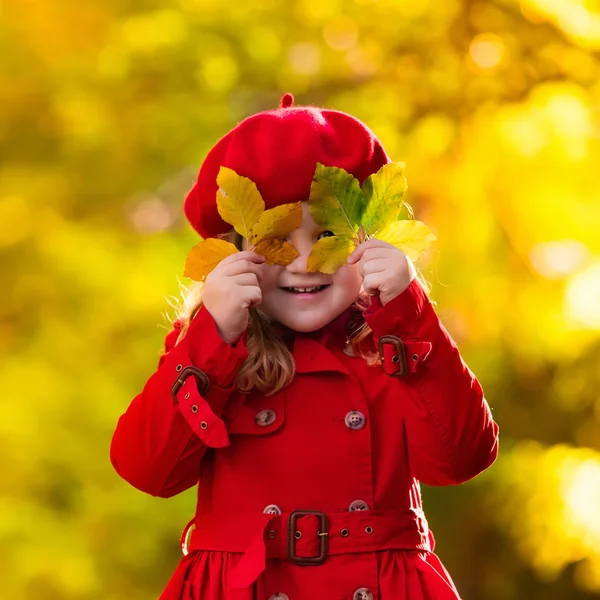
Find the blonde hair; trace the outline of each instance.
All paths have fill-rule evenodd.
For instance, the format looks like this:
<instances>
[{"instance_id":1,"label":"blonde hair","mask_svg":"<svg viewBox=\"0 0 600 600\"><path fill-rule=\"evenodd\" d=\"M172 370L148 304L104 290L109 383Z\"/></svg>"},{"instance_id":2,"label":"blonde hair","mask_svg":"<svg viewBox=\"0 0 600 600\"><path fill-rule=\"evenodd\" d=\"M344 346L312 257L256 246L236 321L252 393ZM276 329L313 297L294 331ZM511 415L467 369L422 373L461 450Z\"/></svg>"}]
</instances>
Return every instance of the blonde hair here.
<instances>
[{"instance_id":1,"label":"blonde hair","mask_svg":"<svg viewBox=\"0 0 600 600\"><path fill-rule=\"evenodd\" d=\"M249 316L249 322L246 345L250 354L240 369L237 379L237 389L243 392L247 392L256 387L260 392L271 395L289 385L293 380L295 373L295 363L291 352L285 343L272 327L270 318L259 309L251 308ZM169 303L176 311L175 320L179 320L182 326L176 344L186 335L189 324L203 305L203 282L194 282L188 286L180 283L180 292L181 298ZM368 349L367 344L372 332L364 319L348 337L348 341L343 350L345 354L362 358L370 365L380 364L379 354ZM218 237L234 244L238 249L242 249L243 237L233 229ZM370 296L363 292L356 299L353 306L361 313L371 305ZM419 275L419 281L428 292L426 283Z\"/></svg>"}]
</instances>

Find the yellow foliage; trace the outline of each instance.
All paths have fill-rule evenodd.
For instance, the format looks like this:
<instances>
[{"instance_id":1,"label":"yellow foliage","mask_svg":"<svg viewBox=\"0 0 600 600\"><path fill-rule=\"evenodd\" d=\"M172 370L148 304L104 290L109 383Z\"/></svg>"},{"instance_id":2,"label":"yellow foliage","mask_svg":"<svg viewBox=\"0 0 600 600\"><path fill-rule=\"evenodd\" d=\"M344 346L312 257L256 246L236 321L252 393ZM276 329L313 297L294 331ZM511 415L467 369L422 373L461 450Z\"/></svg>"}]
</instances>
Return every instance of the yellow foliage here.
<instances>
[{"instance_id":1,"label":"yellow foliage","mask_svg":"<svg viewBox=\"0 0 600 600\"><path fill-rule=\"evenodd\" d=\"M352 237L357 233L361 214L364 209L364 198L359 183L353 176L342 169L326 167L318 162L311 187L309 202L309 209L313 218L317 223L339 235Z\"/></svg>"},{"instance_id":2,"label":"yellow foliage","mask_svg":"<svg viewBox=\"0 0 600 600\"><path fill-rule=\"evenodd\" d=\"M362 188L365 194L366 206L361 221L367 236L373 236L389 223L398 219L403 203L403 198L407 188L406 179L404 175L404 163L391 163L383 166L377 173L367 178Z\"/></svg>"},{"instance_id":3,"label":"yellow foliage","mask_svg":"<svg viewBox=\"0 0 600 600\"><path fill-rule=\"evenodd\" d=\"M265 239L254 246L254 251L259 254L265 256L267 264L285 266L291 263L299 254L297 250L289 243L279 239Z\"/></svg>"},{"instance_id":4,"label":"yellow foliage","mask_svg":"<svg viewBox=\"0 0 600 600\"><path fill-rule=\"evenodd\" d=\"M235 171L222 166L216 180L219 187L217 194L217 205L219 213L224 220L232 225L236 231L246 239L250 239L252 229L265 209L265 204L254 182L248 178L238 175Z\"/></svg>"},{"instance_id":5,"label":"yellow foliage","mask_svg":"<svg viewBox=\"0 0 600 600\"><path fill-rule=\"evenodd\" d=\"M332 236L319 239L314 246L307 260L307 271L320 271L324 273L331 274L335 273L339 268L345 264L355 245L355 242L353 238L342 236Z\"/></svg>"},{"instance_id":6,"label":"yellow foliage","mask_svg":"<svg viewBox=\"0 0 600 600\"><path fill-rule=\"evenodd\" d=\"M263 240L279 238L285 238L293 230L301 226L303 215L301 202L284 204L265 211L261 214L259 219L252 228L250 239L252 243L257 245Z\"/></svg>"},{"instance_id":7,"label":"yellow foliage","mask_svg":"<svg viewBox=\"0 0 600 600\"><path fill-rule=\"evenodd\" d=\"M370 238L381 239L404 251L414 262L436 237L421 221L407 220L398 221L404 204L403 199L407 187L404 172L404 163L390 163L385 165L376 173L367 178L361 188L355 178L343 169L317 164L309 200L309 209L315 221L325 229L333 233L334 237L323 238L313 247L307 263L307 269L332 274L345 263L354 246Z\"/></svg>"},{"instance_id":8,"label":"yellow foliage","mask_svg":"<svg viewBox=\"0 0 600 600\"><path fill-rule=\"evenodd\" d=\"M208 238L198 243L190 252L187 257L184 270L184 276L199 281L203 281L208 274L216 267L219 262L228 256L239 251L232 243L216 238Z\"/></svg>"},{"instance_id":9,"label":"yellow foliage","mask_svg":"<svg viewBox=\"0 0 600 600\"><path fill-rule=\"evenodd\" d=\"M436 240L436 237L423 222L415 220L410 219L393 222L388 224L374 236L375 238L389 243L403 251L411 260L415 261L427 248L432 242Z\"/></svg>"},{"instance_id":10,"label":"yellow foliage","mask_svg":"<svg viewBox=\"0 0 600 600\"><path fill-rule=\"evenodd\" d=\"M224 220L234 226L235 230L251 243L253 251L264 256L267 264L285 266L292 262L298 255L297 250L290 244L280 239L288 236L290 232L300 226L303 216L301 202L289 203L265 210L265 204L254 182L225 167L221 167L217 180L219 187L217 194L217 206L219 213ZM200 282L213 270L222 259L238 250L233 244L214 238L208 238L193 248L186 261L184 275Z\"/></svg>"}]
</instances>

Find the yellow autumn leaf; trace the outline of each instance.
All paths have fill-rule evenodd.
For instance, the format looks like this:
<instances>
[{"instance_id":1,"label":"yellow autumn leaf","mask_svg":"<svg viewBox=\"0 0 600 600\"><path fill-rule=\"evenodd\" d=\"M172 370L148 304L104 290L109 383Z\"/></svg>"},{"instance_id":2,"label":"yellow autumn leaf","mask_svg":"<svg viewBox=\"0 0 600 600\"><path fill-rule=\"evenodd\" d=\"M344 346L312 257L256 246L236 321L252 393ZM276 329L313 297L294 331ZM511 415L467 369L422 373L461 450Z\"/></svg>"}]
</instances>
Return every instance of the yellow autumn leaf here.
<instances>
[{"instance_id":1,"label":"yellow autumn leaf","mask_svg":"<svg viewBox=\"0 0 600 600\"><path fill-rule=\"evenodd\" d=\"M228 256L239 251L234 244L218 238L208 238L203 240L193 247L186 259L184 271L184 276L197 281L203 281L208 274L216 267L219 262Z\"/></svg>"},{"instance_id":2,"label":"yellow autumn leaf","mask_svg":"<svg viewBox=\"0 0 600 600\"><path fill-rule=\"evenodd\" d=\"M261 214L259 219L252 228L250 240L252 244L257 244L264 240L279 238L286 238L290 232L300 227L303 217L303 212L301 202L285 204L266 210Z\"/></svg>"},{"instance_id":3,"label":"yellow autumn leaf","mask_svg":"<svg viewBox=\"0 0 600 600\"><path fill-rule=\"evenodd\" d=\"M403 198L407 188L407 183L404 173L405 163L398 162L384 165L378 172L368 177L361 187L365 197L366 206L362 216L361 223L367 235L371 237L387 225L397 220L403 207Z\"/></svg>"},{"instance_id":4,"label":"yellow autumn leaf","mask_svg":"<svg viewBox=\"0 0 600 600\"><path fill-rule=\"evenodd\" d=\"M250 238L251 231L265 209L265 204L255 183L248 178L239 175L234 171L226 167L221 167L217 179L218 188L217 195L217 206L220 216L228 223L232 225L239 234L248 239Z\"/></svg>"},{"instance_id":5,"label":"yellow autumn leaf","mask_svg":"<svg viewBox=\"0 0 600 600\"><path fill-rule=\"evenodd\" d=\"M325 229L330 230L337 236L354 237L358 230L362 213L365 205L363 193L357 179L343 169L334 167L326 167L320 163L317 163L311 186L309 201L309 209L314 221Z\"/></svg>"},{"instance_id":6,"label":"yellow autumn leaf","mask_svg":"<svg viewBox=\"0 0 600 600\"><path fill-rule=\"evenodd\" d=\"M390 243L404 252L410 259L414 261L428 248L431 243L437 239L436 237L425 224L416 220L408 219L394 222L387 225L374 236L377 239Z\"/></svg>"},{"instance_id":7,"label":"yellow autumn leaf","mask_svg":"<svg viewBox=\"0 0 600 600\"><path fill-rule=\"evenodd\" d=\"M336 236L323 237L316 242L307 260L307 271L318 271L328 274L333 274L342 266L346 264L348 258L355 246L354 238L346 236Z\"/></svg>"},{"instance_id":8,"label":"yellow autumn leaf","mask_svg":"<svg viewBox=\"0 0 600 600\"><path fill-rule=\"evenodd\" d=\"M265 257L267 264L273 265L286 266L292 262L299 254L297 250L289 243L279 239L265 239L258 243L253 249L253 251Z\"/></svg>"}]
</instances>

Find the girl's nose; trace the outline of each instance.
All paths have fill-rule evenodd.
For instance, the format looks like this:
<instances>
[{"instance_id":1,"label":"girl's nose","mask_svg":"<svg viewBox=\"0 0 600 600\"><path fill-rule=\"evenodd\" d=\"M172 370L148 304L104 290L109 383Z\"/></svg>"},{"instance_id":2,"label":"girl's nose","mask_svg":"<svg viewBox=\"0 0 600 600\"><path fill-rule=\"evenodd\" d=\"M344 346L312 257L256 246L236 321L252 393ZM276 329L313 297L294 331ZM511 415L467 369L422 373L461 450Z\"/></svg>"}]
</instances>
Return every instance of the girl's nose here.
<instances>
[{"instance_id":1,"label":"girl's nose","mask_svg":"<svg viewBox=\"0 0 600 600\"><path fill-rule=\"evenodd\" d=\"M296 243L294 246L299 254L286 268L289 272L296 273L307 273L307 260L311 250L313 249L311 244Z\"/></svg>"},{"instance_id":2,"label":"girl's nose","mask_svg":"<svg viewBox=\"0 0 600 600\"><path fill-rule=\"evenodd\" d=\"M291 263L287 265L286 269L292 273L307 273L307 262L308 254L300 253L299 256L294 259Z\"/></svg>"}]
</instances>

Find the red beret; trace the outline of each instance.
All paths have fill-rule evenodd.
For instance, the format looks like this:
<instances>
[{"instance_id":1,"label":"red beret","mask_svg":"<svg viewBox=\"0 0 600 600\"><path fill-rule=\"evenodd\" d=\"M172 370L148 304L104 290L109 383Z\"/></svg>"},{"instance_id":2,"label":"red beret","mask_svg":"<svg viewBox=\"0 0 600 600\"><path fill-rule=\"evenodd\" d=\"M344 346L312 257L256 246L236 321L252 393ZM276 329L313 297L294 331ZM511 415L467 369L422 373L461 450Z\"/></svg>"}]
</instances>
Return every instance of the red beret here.
<instances>
[{"instance_id":1,"label":"red beret","mask_svg":"<svg viewBox=\"0 0 600 600\"><path fill-rule=\"evenodd\" d=\"M205 159L200 169L197 181L186 197L184 208L185 214L193 228L203 237L212 237L230 230L231 226L221 219L216 206L217 176L222 165L241 175L250 178L256 185L264 200L267 209L286 203L308 200L312 181L317 162L344 169L355 176L362 185L366 178L391 161L378 139L366 125L346 113L309 106L292 107L294 99L290 93L282 97L280 108L255 114L244 120L217 142Z\"/></svg>"}]
</instances>

